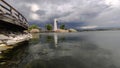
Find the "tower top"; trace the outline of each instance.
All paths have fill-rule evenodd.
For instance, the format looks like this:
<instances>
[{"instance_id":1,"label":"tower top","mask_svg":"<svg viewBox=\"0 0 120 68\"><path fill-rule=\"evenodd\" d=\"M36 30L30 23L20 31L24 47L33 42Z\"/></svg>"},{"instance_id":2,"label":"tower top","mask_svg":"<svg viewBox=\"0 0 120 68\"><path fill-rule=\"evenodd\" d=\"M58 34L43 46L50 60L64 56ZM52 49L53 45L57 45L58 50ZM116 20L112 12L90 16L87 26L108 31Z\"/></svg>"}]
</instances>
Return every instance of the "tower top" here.
<instances>
[{"instance_id":1,"label":"tower top","mask_svg":"<svg viewBox=\"0 0 120 68\"><path fill-rule=\"evenodd\" d=\"M57 21L59 20L55 18L54 21L58 22Z\"/></svg>"}]
</instances>

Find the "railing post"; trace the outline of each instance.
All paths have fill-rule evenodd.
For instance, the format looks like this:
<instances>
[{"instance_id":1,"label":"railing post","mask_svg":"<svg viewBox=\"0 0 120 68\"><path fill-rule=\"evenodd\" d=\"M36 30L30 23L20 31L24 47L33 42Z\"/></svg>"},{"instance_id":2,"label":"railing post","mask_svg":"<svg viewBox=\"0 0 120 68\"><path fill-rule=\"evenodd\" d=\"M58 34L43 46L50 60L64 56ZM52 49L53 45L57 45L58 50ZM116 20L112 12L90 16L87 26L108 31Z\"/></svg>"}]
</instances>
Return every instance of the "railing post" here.
<instances>
[{"instance_id":1,"label":"railing post","mask_svg":"<svg viewBox=\"0 0 120 68\"><path fill-rule=\"evenodd\" d=\"M12 9L10 6L10 13L13 17Z\"/></svg>"}]
</instances>

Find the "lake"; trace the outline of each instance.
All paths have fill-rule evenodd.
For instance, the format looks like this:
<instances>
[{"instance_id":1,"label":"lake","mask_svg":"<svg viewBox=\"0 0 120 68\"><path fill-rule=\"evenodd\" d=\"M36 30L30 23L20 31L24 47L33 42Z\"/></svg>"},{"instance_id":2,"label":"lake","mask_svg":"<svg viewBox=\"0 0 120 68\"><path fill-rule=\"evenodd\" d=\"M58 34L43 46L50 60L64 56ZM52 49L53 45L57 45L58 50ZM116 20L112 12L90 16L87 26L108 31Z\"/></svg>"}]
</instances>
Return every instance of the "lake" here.
<instances>
[{"instance_id":1,"label":"lake","mask_svg":"<svg viewBox=\"0 0 120 68\"><path fill-rule=\"evenodd\" d=\"M4 51L2 52L4 53L0 54L1 57L0 62L0 68L120 68L120 31L89 31L91 32L87 32L69 33L47 33L33 34L33 39L29 40L31 41L26 41L22 43L17 44L14 48Z\"/></svg>"}]
</instances>

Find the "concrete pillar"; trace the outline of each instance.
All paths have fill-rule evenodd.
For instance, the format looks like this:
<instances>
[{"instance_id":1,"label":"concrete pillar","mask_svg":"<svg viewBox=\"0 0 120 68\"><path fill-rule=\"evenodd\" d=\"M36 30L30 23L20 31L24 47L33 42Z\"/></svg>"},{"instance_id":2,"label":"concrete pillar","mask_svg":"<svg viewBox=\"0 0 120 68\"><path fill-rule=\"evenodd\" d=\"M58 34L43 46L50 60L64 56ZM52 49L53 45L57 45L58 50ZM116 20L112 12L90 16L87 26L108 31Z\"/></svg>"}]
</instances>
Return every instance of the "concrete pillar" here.
<instances>
[{"instance_id":1,"label":"concrete pillar","mask_svg":"<svg viewBox=\"0 0 120 68\"><path fill-rule=\"evenodd\" d=\"M57 29L57 19L54 19L54 31L58 30Z\"/></svg>"}]
</instances>

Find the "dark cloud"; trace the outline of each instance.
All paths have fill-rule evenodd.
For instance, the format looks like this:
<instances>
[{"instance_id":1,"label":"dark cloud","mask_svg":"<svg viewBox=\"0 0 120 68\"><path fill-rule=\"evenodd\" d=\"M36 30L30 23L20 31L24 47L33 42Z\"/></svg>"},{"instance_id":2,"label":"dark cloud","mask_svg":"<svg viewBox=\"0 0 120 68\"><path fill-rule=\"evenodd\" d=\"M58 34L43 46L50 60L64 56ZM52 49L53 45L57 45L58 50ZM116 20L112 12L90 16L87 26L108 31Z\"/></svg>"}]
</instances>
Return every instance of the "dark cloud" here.
<instances>
[{"instance_id":1,"label":"dark cloud","mask_svg":"<svg viewBox=\"0 0 120 68\"><path fill-rule=\"evenodd\" d=\"M40 10L36 11L36 14L41 15L39 16L45 15L47 11L43 10Z\"/></svg>"},{"instance_id":2,"label":"dark cloud","mask_svg":"<svg viewBox=\"0 0 120 68\"><path fill-rule=\"evenodd\" d=\"M29 22L35 21L39 21L39 23L48 22L53 22L54 17L55 18L58 18L60 22L69 23L73 22L78 24L77 28L81 27L82 24L84 28L86 26L87 26L91 27L89 26L97 26L99 27L104 26L108 27L109 26L120 27L119 25L120 19L119 20L120 14L120 10L119 5L120 7L120 1L118 0L113 0L115 1L111 0L5 0L8 2L23 14L27 18ZM85 24L87 25L83 25L83 23Z\"/></svg>"}]
</instances>

